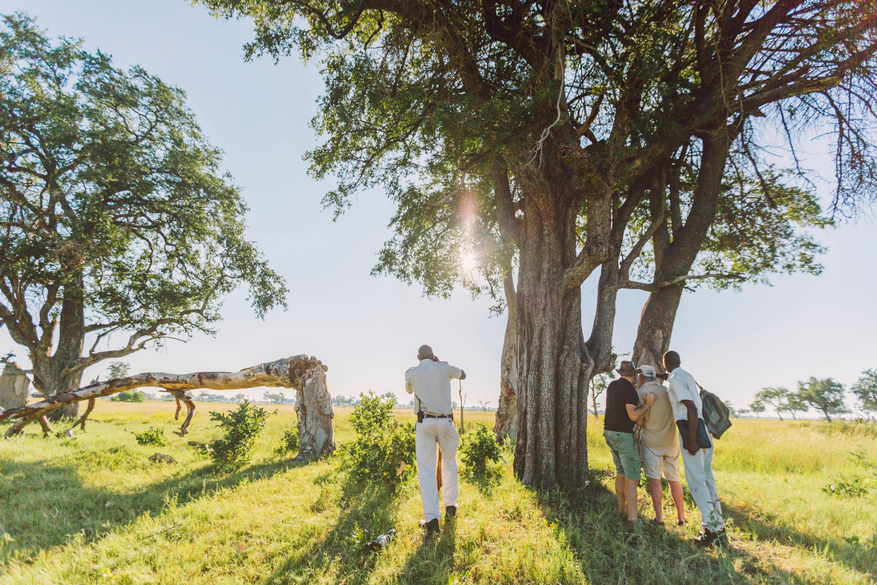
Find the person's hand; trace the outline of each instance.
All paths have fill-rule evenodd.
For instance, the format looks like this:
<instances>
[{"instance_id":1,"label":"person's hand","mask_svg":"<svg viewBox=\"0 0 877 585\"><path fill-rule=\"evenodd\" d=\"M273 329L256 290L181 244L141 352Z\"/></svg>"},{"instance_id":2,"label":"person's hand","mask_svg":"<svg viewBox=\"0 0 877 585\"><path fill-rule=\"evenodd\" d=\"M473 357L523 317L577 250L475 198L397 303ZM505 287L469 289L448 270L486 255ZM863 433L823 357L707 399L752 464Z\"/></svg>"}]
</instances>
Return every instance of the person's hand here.
<instances>
[{"instance_id":1,"label":"person's hand","mask_svg":"<svg viewBox=\"0 0 877 585\"><path fill-rule=\"evenodd\" d=\"M440 361L438 357L439 356L433 355L432 360L434 362L438 362Z\"/></svg>"},{"instance_id":2,"label":"person's hand","mask_svg":"<svg viewBox=\"0 0 877 585\"><path fill-rule=\"evenodd\" d=\"M644 397L644 401L647 406L652 406L656 399L656 395L652 392L648 392Z\"/></svg>"},{"instance_id":3,"label":"person's hand","mask_svg":"<svg viewBox=\"0 0 877 585\"><path fill-rule=\"evenodd\" d=\"M697 444L696 440L690 440L689 442L689 446L687 450L692 456L696 455L696 453L700 450L700 446Z\"/></svg>"}]
</instances>

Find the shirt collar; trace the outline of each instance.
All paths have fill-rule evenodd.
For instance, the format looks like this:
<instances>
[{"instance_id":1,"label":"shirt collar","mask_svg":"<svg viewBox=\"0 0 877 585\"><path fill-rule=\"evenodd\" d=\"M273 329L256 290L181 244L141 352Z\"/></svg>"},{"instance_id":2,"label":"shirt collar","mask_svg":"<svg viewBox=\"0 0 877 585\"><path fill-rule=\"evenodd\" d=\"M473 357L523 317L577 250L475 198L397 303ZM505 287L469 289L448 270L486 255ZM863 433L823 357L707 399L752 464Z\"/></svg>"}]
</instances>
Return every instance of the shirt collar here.
<instances>
[{"instance_id":1,"label":"shirt collar","mask_svg":"<svg viewBox=\"0 0 877 585\"><path fill-rule=\"evenodd\" d=\"M427 363L433 363L433 360L430 358L426 358L428 359L423 359L418 363L422 364L426 362Z\"/></svg>"}]
</instances>

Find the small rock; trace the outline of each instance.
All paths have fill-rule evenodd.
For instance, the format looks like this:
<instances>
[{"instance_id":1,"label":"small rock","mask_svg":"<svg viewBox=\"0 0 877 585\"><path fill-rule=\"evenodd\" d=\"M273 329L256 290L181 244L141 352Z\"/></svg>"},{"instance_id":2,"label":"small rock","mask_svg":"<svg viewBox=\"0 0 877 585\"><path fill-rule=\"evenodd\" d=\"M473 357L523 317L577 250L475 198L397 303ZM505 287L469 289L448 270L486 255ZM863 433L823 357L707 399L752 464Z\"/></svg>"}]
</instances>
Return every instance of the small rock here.
<instances>
[{"instance_id":1,"label":"small rock","mask_svg":"<svg viewBox=\"0 0 877 585\"><path fill-rule=\"evenodd\" d=\"M71 438L73 437L73 433L72 429L68 429L65 434L67 437Z\"/></svg>"},{"instance_id":2,"label":"small rock","mask_svg":"<svg viewBox=\"0 0 877 585\"><path fill-rule=\"evenodd\" d=\"M105 503L105 507L108 508L114 505L112 501L108 501Z\"/></svg>"}]
</instances>

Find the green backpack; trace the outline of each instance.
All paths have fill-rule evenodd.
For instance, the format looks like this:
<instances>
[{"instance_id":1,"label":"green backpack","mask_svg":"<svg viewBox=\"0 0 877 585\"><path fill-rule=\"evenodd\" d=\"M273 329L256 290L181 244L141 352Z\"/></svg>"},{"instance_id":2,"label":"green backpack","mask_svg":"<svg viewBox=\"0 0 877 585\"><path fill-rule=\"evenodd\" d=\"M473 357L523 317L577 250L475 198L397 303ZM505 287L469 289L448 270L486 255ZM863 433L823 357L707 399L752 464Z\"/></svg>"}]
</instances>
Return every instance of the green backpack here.
<instances>
[{"instance_id":1,"label":"green backpack","mask_svg":"<svg viewBox=\"0 0 877 585\"><path fill-rule=\"evenodd\" d=\"M715 439L720 439L723 433L729 429L732 425L730 418L730 410L716 395L706 390L698 384L700 395L702 402L702 411L704 420L707 427Z\"/></svg>"}]
</instances>

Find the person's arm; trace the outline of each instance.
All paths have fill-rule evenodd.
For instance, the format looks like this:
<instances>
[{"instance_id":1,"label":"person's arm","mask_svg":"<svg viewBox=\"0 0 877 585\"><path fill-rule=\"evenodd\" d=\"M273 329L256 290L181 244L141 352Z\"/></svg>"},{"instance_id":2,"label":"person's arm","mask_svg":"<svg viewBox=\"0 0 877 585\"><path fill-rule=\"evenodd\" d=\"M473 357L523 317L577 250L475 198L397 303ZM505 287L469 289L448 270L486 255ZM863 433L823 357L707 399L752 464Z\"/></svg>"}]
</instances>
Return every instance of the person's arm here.
<instances>
[{"instance_id":1,"label":"person's arm","mask_svg":"<svg viewBox=\"0 0 877 585\"><path fill-rule=\"evenodd\" d=\"M695 455L700 449L700 448L696 441L698 426L698 418L697 409L693 401L685 399L680 401L687 407L688 421L688 451L691 455Z\"/></svg>"},{"instance_id":2,"label":"person's arm","mask_svg":"<svg viewBox=\"0 0 877 585\"><path fill-rule=\"evenodd\" d=\"M405 389L407 393L412 394L413 394L413 389L411 386L410 379L406 371L405 382Z\"/></svg>"},{"instance_id":3,"label":"person's arm","mask_svg":"<svg viewBox=\"0 0 877 585\"><path fill-rule=\"evenodd\" d=\"M635 404L625 404L630 421L637 422L646 413L654 402L656 397L654 393L650 392L643 397L645 404L637 407Z\"/></svg>"},{"instance_id":4,"label":"person's arm","mask_svg":"<svg viewBox=\"0 0 877 585\"><path fill-rule=\"evenodd\" d=\"M466 379L466 375L465 371L459 368L452 366L448 364L449 370L449 374L452 379L457 379L464 380Z\"/></svg>"}]
</instances>

